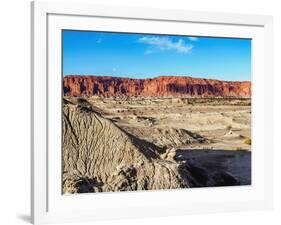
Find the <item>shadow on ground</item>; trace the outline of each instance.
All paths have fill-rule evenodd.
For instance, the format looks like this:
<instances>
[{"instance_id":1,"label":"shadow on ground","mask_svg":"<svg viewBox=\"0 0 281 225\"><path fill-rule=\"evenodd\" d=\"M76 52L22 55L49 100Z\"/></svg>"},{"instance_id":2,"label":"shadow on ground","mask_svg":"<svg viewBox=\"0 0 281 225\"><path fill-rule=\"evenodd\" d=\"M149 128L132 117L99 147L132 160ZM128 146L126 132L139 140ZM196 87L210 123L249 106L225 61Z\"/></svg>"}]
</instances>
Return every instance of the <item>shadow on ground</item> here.
<instances>
[{"instance_id":1,"label":"shadow on ground","mask_svg":"<svg viewBox=\"0 0 281 225\"><path fill-rule=\"evenodd\" d=\"M31 219L30 215L20 214L22 215L17 215L17 218L23 221L24 222L31 224L29 223L31 223Z\"/></svg>"},{"instance_id":2,"label":"shadow on ground","mask_svg":"<svg viewBox=\"0 0 281 225\"><path fill-rule=\"evenodd\" d=\"M182 162L179 168L181 175L185 178L190 180L190 176L192 178L190 182L192 187L203 187L226 186L251 185L251 152L242 150L241 151L221 150L214 150L216 149L209 150L196 149L192 150L178 150L175 157L176 161Z\"/></svg>"}]
</instances>

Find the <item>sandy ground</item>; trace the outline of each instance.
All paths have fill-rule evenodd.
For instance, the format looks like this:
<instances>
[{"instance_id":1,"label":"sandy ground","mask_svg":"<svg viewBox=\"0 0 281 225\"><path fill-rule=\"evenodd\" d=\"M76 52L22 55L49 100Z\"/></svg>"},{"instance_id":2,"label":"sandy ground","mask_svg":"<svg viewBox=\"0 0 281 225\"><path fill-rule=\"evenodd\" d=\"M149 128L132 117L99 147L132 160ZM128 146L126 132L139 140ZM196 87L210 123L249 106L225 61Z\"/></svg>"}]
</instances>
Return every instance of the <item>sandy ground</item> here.
<instances>
[{"instance_id":1,"label":"sandy ground","mask_svg":"<svg viewBox=\"0 0 281 225\"><path fill-rule=\"evenodd\" d=\"M180 148L197 149L211 149L234 150L250 150L250 145L244 142L251 137L250 126L251 128L251 111L250 100L234 100L186 99L177 98L155 99L112 99L108 98L104 99L93 97L88 100L94 105L99 108L104 116L113 120L113 122L130 133L161 146ZM197 138L192 138L191 135L197 135Z\"/></svg>"}]
</instances>

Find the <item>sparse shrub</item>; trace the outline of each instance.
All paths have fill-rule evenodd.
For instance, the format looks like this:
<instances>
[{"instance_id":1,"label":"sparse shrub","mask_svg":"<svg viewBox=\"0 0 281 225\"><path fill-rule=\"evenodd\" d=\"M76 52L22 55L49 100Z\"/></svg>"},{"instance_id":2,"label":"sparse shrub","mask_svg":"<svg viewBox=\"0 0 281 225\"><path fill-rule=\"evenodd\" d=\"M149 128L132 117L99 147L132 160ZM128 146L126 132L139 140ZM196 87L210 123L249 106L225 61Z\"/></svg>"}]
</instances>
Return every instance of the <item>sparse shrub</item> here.
<instances>
[{"instance_id":1,"label":"sparse shrub","mask_svg":"<svg viewBox=\"0 0 281 225\"><path fill-rule=\"evenodd\" d=\"M233 128L231 127L233 126L229 125L225 128L229 131Z\"/></svg>"},{"instance_id":2,"label":"sparse shrub","mask_svg":"<svg viewBox=\"0 0 281 225\"><path fill-rule=\"evenodd\" d=\"M244 140L244 144L251 145L251 138L247 138Z\"/></svg>"}]
</instances>

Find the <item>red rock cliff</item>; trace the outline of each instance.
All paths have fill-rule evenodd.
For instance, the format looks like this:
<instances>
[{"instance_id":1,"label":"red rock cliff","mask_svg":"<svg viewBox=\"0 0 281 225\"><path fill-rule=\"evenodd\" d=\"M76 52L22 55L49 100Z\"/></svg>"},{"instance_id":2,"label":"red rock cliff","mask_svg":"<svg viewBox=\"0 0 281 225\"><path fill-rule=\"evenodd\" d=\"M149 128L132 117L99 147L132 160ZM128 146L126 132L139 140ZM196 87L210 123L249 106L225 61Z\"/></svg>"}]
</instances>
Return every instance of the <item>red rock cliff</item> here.
<instances>
[{"instance_id":1,"label":"red rock cliff","mask_svg":"<svg viewBox=\"0 0 281 225\"><path fill-rule=\"evenodd\" d=\"M65 76L63 80L64 95L73 96L88 96L97 95L109 97L110 96L142 96L146 97L151 96L159 97L163 96L186 97L243 97L247 98L251 96L251 82L247 81L240 82L236 81L234 82L190 77L186 76L161 76L150 79L138 79L103 76Z\"/></svg>"}]
</instances>

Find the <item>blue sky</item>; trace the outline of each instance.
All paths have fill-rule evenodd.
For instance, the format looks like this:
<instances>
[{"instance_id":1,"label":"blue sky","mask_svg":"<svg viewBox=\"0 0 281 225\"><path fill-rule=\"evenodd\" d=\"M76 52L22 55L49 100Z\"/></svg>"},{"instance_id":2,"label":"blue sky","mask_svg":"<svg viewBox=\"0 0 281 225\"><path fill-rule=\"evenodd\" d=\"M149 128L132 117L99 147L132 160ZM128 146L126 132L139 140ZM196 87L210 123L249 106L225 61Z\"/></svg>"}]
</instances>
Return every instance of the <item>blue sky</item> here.
<instances>
[{"instance_id":1,"label":"blue sky","mask_svg":"<svg viewBox=\"0 0 281 225\"><path fill-rule=\"evenodd\" d=\"M196 37L186 36L162 35L137 34L83 31L77 31L63 30L63 75L102 75L137 78L150 78L162 75L180 75L236 81L251 80L251 39L225 38Z\"/></svg>"}]
</instances>

